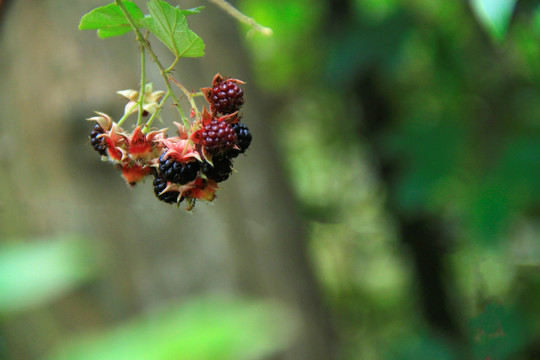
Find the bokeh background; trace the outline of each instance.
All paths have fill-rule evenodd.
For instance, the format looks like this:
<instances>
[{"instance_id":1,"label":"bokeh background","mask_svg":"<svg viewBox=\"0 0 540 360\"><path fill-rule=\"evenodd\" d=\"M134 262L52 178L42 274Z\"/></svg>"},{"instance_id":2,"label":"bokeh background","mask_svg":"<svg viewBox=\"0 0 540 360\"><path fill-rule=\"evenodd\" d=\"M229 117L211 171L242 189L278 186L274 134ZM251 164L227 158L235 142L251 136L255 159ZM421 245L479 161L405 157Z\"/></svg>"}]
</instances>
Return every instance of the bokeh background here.
<instances>
[{"instance_id":1,"label":"bokeh background","mask_svg":"<svg viewBox=\"0 0 540 360\"><path fill-rule=\"evenodd\" d=\"M88 142L91 124L85 120L97 109L119 119L126 103L114 92L139 86L138 47L131 34L101 41L93 31L78 31L79 17L95 7L107 4L99 0L0 0L0 349L0 359L170 360L497 359L540 359L540 2L535 0L478 0L464 1L402 0L239 0L231 3L275 32L271 38L253 32L208 1L170 1L184 8L206 5L202 14L188 17L190 27L206 41L205 58L180 60L175 75L190 90L208 86L216 72L247 81L244 118L254 137L249 153L235 162L236 173L224 184L214 205L199 203L192 214L157 201L148 182L130 190L113 167L101 161ZM156 90L164 87L156 68L148 63L148 74ZM165 64L173 60L159 41L150 40Z\"/></svg>"}]
</instances>

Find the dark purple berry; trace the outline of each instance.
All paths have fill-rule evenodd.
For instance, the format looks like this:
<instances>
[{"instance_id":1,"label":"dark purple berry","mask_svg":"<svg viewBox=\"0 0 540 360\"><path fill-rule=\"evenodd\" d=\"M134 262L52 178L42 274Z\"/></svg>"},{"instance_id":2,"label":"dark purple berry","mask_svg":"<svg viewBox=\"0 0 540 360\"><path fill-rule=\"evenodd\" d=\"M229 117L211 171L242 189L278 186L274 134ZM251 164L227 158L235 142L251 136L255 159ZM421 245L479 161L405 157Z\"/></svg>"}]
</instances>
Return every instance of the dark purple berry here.
<instances>
[{"instance_id":1,"label":"dark purple berry","mask_svg":"<svg viewBox=\"0 0 540 360\"><path fill-rule=\"evenodd\" d=\"M105 132L102 127L98 124L96 124L90 134L90 142L93 147L95 151L97 151L100 155L105 156L107 155L107 147L104 139L102 138L98 138L98 136L105 133Z\"/></svg>"},{"instance_id":2,"label":"dark purple berry","mask_svg":"<svg viewBox=\"0 0 540 360\"><path fill-rule=\"evenodd\" d=\"M244 103L243 95L243 91L234 80L225 80L220 83L212 88L211 96L212 104L216 111L225 114L230 114L235 112L239 110Z\"/></svg>"},{"instance_id":3,"label":"dark purple berry","mask_svg":"<svg viewBox=\"0 0 540 360\"><path fill-rule=\"evenodd\" d=\"M171 158L164 159L164 153L160 156L159 171L164 180L178 184L183 185L194 180L197 176L197 174L200 168L200 162L194 161L184 163L176 161Z\"/></svg>"},{"instance_id":4,"label":"dark purple berry","mask_svg":"<svg viewBox=\"0 0 540 360\"><path fill-rule=\"evenodd\" d=\"M153 185L154 192L158 199L167 203L173 204L174 203L179 203L183 201L183 197L178 201L178 196L181 194L177 191L171 190L172 191L163 192L167 186L167 182L160 174L154 178Z\"/></svg>"},{"instance_id":5,"label":"dark purple berry","mask_svg":"<svg viewBox=\"0 0 540 360\"><path fill-rule=\"evenodd\" d=\"M220 182L224 181L228 179L232 171L232 161L225 157L214 157L212 160L214 166L207 162L204 162L201 167L201 171L207 178L215 181Z\"/></svg>"},{"instance_id":6,"label":"dark purple berry","mask_svg":"<svg viewBox=\"0 0 540 360\"><path fill-rule=\"evenodd\" d=\"M249 147L252 140L252 136L248 128L245 124L239 122L232 125L232 127L236 134L238 139L237 144L238 149L232 149L226 154L231 158L237 157L240 153L244 153Z\"/></svg>"},{"instance_id":7,"label":"dark purple berry","mask_svg":"<svg viewBox=\"0 0 540 360\"><path fill-rule=\"evenodd\" d=\"M203 143L207 152L214 154L225 152L233 147L237 142L237 136L231 124L226 121L218 121L217 119L213 119L210 123L203 128L201 134L204 140Z\"/></svg>"}]
</instances>

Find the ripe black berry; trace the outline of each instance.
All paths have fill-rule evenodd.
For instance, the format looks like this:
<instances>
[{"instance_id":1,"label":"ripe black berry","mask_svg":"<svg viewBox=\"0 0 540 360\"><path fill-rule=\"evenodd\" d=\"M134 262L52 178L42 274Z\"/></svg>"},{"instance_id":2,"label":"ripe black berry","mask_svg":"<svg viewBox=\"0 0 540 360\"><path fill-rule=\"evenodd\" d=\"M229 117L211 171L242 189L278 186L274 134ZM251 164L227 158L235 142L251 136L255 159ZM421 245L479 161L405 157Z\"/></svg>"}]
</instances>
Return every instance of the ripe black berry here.
<instances>
[{"instance_id":1,"label":"ripe black berry","mask_svg":"<svg viewBox=\"0 0 540 360\"><path fill-rule=\"evenodd\" d=\"M252 135L249 130L247 126L244 124L239 122L235 124L233 124L233 129L234 129L238 139L238 146L243 154L249 147L252 140Z\"/></svg>"},{"instance_id":2,"label":"ripe black berry","mask_svg":"<svg viewBox=\"0 0 540 360\"><path fill-rule=\"evenodd\" d=\"M98 138L98 136L105 133L105 132L102 127L98 124L96 124L90 134L90 142L93 147L95 151L97 151L100 155L105 156L107 155L107 147L103 138Z\"/></svg>"},{"instance_id":3,"label":"ripe black berry","mask_svg":"<svg viewBox=\"0 0 540 360\"><path fill-rule=\"evenodd\" d=\"M154 178L153 184L154 192L158 199L167 203L177 203L178 197L180 193L177 191L172 190L163 193L163 192L167 186L167 181L161 176L159 175ZM183 197L178 202L178 203L182 201Z\"/></svg>"},{"instance_id":4,"label":"ripe black berry","mask_svg":"<svg viewBox=\"0 0 540 360\"><path fill-rule=\"evenodd\" d=\"M164 180L182 185L192 181L197 177L197 174L200 168L200 162L196 161L193 161L185 163L179 162L172 159L171 158L165 159L163 153L160 158L159 171Z\"/></svg>"},{"instance_id":5,"label":"ripe black berry","mask_svg":"<svg viewBox=\"0 0 540 360\"><path fill-rule=\"evenodd\" d=\"M201 133L203 140L203 144L209 153L216 154L226 151L233 147L237 142L237 136L231 124L226 121L218 121L217 119L213 119L210 123L203 128Z\"/></svg>"},{"instance_id":6,"label":"ripe black berry","mask_svg":"<svg viewBox=\"0 0 540 360\"><path fill-rule=\"evenodd\" d=\"M211 99L212 104L215 110L223 114L230 114L234 112L239 110L244 103L243 94L243 90L239 88L236 82L232 80L225 80L212 88Z\"/></svg>"},{"instance_id":7,"label":"ripe black berry","mask_svg":"<svg viewBox=\"0 0 540 360\"><path fill-rule=\"evenodd\" d=\"M237 146L241 149L232 149L226 154L232 158L237 157L240 153L244 153L249 147L252 140L252 136L248 128L245 124L239 122L232 125L232 127L235 132L237 136Z\"/></svg>"},{"instance_id":8,"label":"ripe black berry","mask_svg":"<svg viewBox=\"0 0 540 360\"><path fill-rule=\"evenodd\" d=\"M214 166L207 162L204 162L201 167L201 171L207 178L215 181L220 182L224 181L228 179L232 170L232 161L225 157L214 157L212 160Z\"/></svg>"}]
</instances>

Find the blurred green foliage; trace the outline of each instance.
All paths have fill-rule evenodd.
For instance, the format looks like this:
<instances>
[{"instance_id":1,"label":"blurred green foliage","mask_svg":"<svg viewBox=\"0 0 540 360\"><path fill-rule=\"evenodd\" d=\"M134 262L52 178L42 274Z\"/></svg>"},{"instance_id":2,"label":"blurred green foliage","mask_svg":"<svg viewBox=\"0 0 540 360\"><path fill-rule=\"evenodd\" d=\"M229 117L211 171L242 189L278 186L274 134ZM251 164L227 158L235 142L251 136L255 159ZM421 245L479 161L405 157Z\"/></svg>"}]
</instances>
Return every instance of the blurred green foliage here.
<instances>
[{"instance_id":1,"label":"blurred green foliage","mask_svg":"<svg viewBox=\"0 0 540 360\"><path fill-rule=\"evenodd\" d=\"M302 0L262 2L243 0L240 7L276 31L276 37L268 41L257 35L245 39L255 63L254 70L261 85L281 98L287 97L286 105L275 116L276 134L288 171L311 227L311 247L328 301L339 324L344 359L527 359L536 354L535 345L540 337L538 307L530 303L538 293L539 239L537 220L540 203L540 71L539 3L512 0L451 2L439 1L360 0L309 4ZM450 278L443 280L455 286L451 295L455 316L466 335L467 349L427 326L414 293L416 281L407 249L400 242L399 219L438 218L451 236L450 253L444 257ZM374 169L382 163L393 165L391 177L382 179ZM379 113L385 124L373 123ZM369 102L358 102L358 94ZM372 86L362 94L365 84Z\"/></svg>"},{"instance_id":2,"label":"blurred green foliage","mask_svg":"<svg viewBox=\"0 0 540 360\"><path fill-rule=\"evenodd\" d=\"M309 250L338 334L341 359L507 359L526 360L539 357L540 321L540 221L540 5L536 2L474 0L462 2L422 0L351 0L347 13L342 13L330 1L284 0L241 1L237 3L244 12L275 31L270 39L255 33L245 39L251 58L256 82L281 102L272 116L276 138L309 231ZM288 347L298 330L295 316L276 304L244 299L201 298L186 302L169 304L93 334L63 341L48 359L263 359ZM50 303L100 273L85 241L50 239L33 244L16 244L0 247L0 314L6 317ZM430 324L423 314L411 248L402 243L400 223L419 218L437 218L451 237L442 261L448 277L440 280L451 289L449 306L465 339L456 340ZM382 163L393 165L390 176L376 170Z\"/></svg>"},{"instance_id":3,"label":"blurred green foliage","mask_svg":"<svg viewBox=\"0 0 540 360\"><path fill-rule=\"evenodd\" d=\"M36 307L41 306L66 294L82 283L94 277L97 273L95 250L81 238L72 236L37 239L30 243L13 240L0 244L0 315L6 315Z\"/></svg>"},{"instance_id":4,"label":"blurred green foliage","mask_svg":"<svg viewBox=\"0 0 540 360\"><path fill-rule=\"evenodd\" d=\"M217 360L250 360L261 359L287 347L295 338L299 323L294 314L278 304L247 299L208 296L176 304L164 305L114 328L101 330L94 335L85 335L63 340L61 346L46 359L56 360L125 359L158 360L162 359ZM75 236L37 239L31 242L11 241L0 246L0 317L14 316L43 307L73 291L76 287L98 275L97 250L91 243ZM3 356L2 345L0 340L0 356Z\"/></svg>"},{"instance_id":5,"label":"blurred green foliage","mask_svg":"<svg viewBox=\"0 0 540 360\"><path fill-rule=\"evenodd\" d=\"M162 307L139 317L113 329L67 343L47 359L54 360L96 360L100 359L161 360L171 359L180 360L226 360L261 359L286 347L294 340L295 326L294 315L288 312L282 307L275 304L243 299L229 299L210 297Z\"/></svg>"},{"instance_id":6,"label":"blurred green foliage","mask_svg":"<svg viewBox=\"0 0 540 360\"><path fill-rule=\"evenodd\" d=\"M320 65L318 57L313 55L326 46L326 40L321 37L319 42L310 41L310 37L315 34L319 23L322 21L324 6L323 2L315 2L307 0L283 1L262 0L258 1L239 1L241 10L265 26L269 26L274 32L272 37L267 37L258 33L251 34L250 42L253 67L257 70L253 73L259 83L264 83L267 88L276 91L294 86L302 75L307 76Z\"/></svg>"}]
</instances>

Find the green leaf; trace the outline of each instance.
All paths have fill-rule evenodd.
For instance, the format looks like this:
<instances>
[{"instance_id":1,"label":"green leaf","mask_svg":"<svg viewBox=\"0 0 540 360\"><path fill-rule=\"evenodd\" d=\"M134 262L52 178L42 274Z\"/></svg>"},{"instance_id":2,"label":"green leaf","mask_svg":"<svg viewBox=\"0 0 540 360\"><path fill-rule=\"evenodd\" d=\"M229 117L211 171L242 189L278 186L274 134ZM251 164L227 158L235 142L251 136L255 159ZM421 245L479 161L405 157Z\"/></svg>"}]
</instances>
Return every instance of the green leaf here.
<instances>
[{"instance_id":1,"label":"green leaf","mask_svg":"<svg viewBox=\"0 0 540 360\"><path fill-rule=\"evenodd\" d=\"M103 39L115 36L119 36L129 32L132 29L129 27L115 27L113 28L106 28L98 29L97 32L98 36Z\"/></svg>"},{"instance_id":2,"label":"green leaf","mask_svg":"<svg viewBox=\"0 0 540 360\"><path fill-rule=\"evenodd\" d=\"M188 9L180 9L181 13L186 16L189 15L198 14L206 7L202 6L199 6L199 7ZM151 15L145 15L145 19L141 21L152 21L150 20L146 20L151 18Z\"/></svg>"},{"instance_id":3,"label":"green leaf","mask_svg":"<svg viewBox=\"0 0 540 360\"><path fill-rule=\"evenodd\" d=\"M294 337L297 327L296 317L282 307L272 303L240 299L202 298L192 300L181 305L168 306L146 314L108 331L69 342L49 357L48 360L122 360L126 359L133 360L221 360L264 359L276 351L286 348Z\"/></svg>"},{"instance_id":4,"label":"green leaf","mask_svg":"<svg viewBox=\"0 0 540 360\"><path fill-rule=\"evenodd\" d=\"M143 18L144 25L155 35L178 57L199 57L204 56L204 44L201 38L187 27L188 26L185 14L192 14L197 12L199 8L188 10L181 10L163 1L157 0L153 0L147 4L151 15L152 16Z\"/></svg>"},{"instance_id":5,"label":"green leaf","mask_svg":"<svg viewBox=\"0 0 540 360\"><path fill-rule=\"evenodd\" d=\"M494 38L498 40L504 39L514 8L516 0L470 0L473 11L481 24L488 33Z\"/></svg>"},{"instance_id":6,"label":"green leaf","mask_svg":"<svg viewBox=\"0 0 540 360\"><path fill-rule=\"evenodd\" d=\"M130 31L131 29L130 25L120 8L115 4L114 3L97 8L84 15L81 19L79 26L80 30L93 29L97 30L98 36L104 38L121 35ZM145 16L135 3L128 1L122 1L131 16L137 22Z\"/></svg>"},{"instance_id":7,"label":"green leaf","mask_svg":"<svg viewBox=\"0 0 540 360\"><path fill-rule=\"evenodd\" d=\"M82 282L90 278L95 272L94 259L86 244L75 238L64 238L60 239L42 239L38 242L30 243L4 245L0 247L0 314L18 311L42 305L63 295Z\"/></svg>"},{"instance_id":8,"label":"green leaf","mask_svg":"<svg viewBox=\"0 0 540 360\"><path fill-rule=\"evenodd\" d=\"M198 14L206 7L202 6L199 6L199 7L188 9L181 9L182 14L188 16L186 15Z\"/></svg>"}]
</instances>

